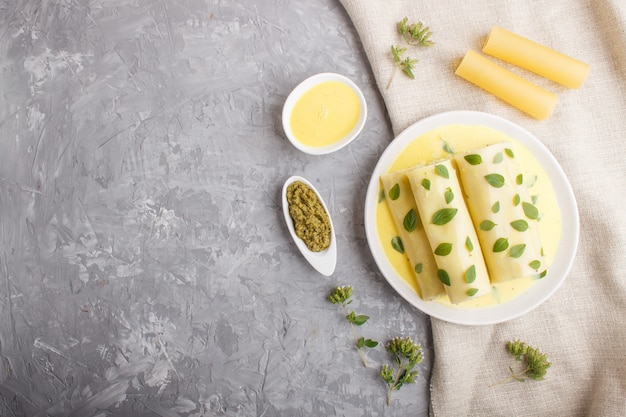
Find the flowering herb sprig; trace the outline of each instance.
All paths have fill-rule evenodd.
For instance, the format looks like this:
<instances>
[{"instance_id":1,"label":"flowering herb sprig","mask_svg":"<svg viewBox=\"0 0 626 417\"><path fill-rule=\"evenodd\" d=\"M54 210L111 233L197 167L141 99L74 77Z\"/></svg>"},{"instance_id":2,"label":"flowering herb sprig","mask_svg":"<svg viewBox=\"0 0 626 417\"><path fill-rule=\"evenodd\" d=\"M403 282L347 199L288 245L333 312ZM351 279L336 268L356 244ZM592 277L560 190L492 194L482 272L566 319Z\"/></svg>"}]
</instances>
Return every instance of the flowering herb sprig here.
<instances>
[{"instance_id":1,"label":"flowering herb sprig","mask_svg":"<svg viewBox=\"0 0 626 417\"><path fill-rule=\"evenodd\" d=\"M547 354L541 353L538 349L518 340L507 342L506 348L509 353L514 356L516 360L523 363L523 370L515 371L512 366L509 367L510 375L508 378L496 384L497 385L514 380L523 382L529 379L540 381L544 379L548 369L552 365L547 359Z\"/></svg>"},{"instance_id":2,"label":"flowering herb sprig","mask_svg":"<svg viewBox=\"0 0 626 417\"><path fill-rule=\"evenodd\" d=\"M403 20L397 23L397 27L398 31L402 36L407 44L410 45L431 46L435 44L430 38L432 32L429 27L420 22L408 24L408 18L404 16Z\"/></svg>"},{"instance_id":3,"label":"flowering herb sprig","mask_svg":"<svg viewBox=\"0 0 626 417\"><path fill-rule=\"evenodd\" d=\"M366 323L369 318L367 315L357 314L354 310L350 311L348 309L348 305L352 303L352 286L339 286L334 288L327 298L331 303L341 305L344 311L346 320L350 323L355 343L364 367L368 367L363 350L365 348L373 348L377 346L378 342L370 339L366 339L363 337L358 337L355 326L360 326Z\"/></svg>"},{"instance_id":4,"label":"flowering herb sprig","mask_svg":"<svg viewBox=\"0 0 626 417\"><path fill-rule=\"evenodd\" d=\"M414 79L415 77L413 70L418 60L405 55L408 46L431 46L435 43L430 39L432 32L429 27L420 22L409 24L406 16L396 25L398 33L399 33L407 47L396 45L391 45L391 53L394 63L394 71L390 80L387 86L389 88L395 76L396 71L399 69L409 78Z\"/></svg>"},{"instance_id":5,"label":"flowering herb sprig","mask_svg":"<svg viewBox=\"0 0 626 417\"><path fill-rule=\"evenodd\" d=\"M399 390L404 384L414 383L418 375L418 371L413 369L423 360L422 348L409 337L404 338L396 337L389 342L386 346L387 351L394 357L395 362L395 366L383 365L380 372L382 378L388 386L387 405L390 405L393 391Z\"/></svg>"}]
</instances>

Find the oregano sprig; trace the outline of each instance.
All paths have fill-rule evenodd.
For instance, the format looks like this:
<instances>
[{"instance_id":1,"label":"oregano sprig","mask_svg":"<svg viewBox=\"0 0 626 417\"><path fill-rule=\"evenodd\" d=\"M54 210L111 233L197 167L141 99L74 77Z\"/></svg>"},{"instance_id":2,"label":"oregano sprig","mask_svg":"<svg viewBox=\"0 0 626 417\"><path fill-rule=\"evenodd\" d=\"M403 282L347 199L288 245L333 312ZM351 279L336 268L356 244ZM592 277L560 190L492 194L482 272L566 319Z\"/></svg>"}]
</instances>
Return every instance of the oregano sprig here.
<instances>
[{"instance_id":1,"label":"oregano sprig","mask_svg":"<svg viewBox=\"0 0 626 417\"><path fill-rule=\"evenodd\" d=\"M344 311L346 320L350 323L355 343L364 367L368 367L363 350L365 348L373 348L377 346L378 342L370 339L366 339L363 337L358 337L355 326L360 326L366 323L369 318L367 315L358 314L354 311L348 311L348 305L352 303L352 286L336 286L328 296L328 300L333 304L340 304Z\"/></svg>"},{"instance_id":2,"label":"oregano sprig","mask_svg":"<svg viewBox=\"0 0 626 417\"><path fill-rule=\"evenodd\" d=\"M507 342L507 350L511 355L515 357L516 361L523 363L523 369L518 371L514 370L512 366L509 369L511 375L506 379L494 385L497 385L514 380L521 381L525 381L528 379L539 381L543 380L551 364L547 359L547 354L541 353L538 349L523 342L518 339L517 340Z\"/></svg>"},{"instance_id":3,"label":"oregano sprig","mask_svg":"<svg viewBox=\"0 0 626 417\"><path fill-rule=\"evenodd\" d=\"M402 36L408 45L414 45L431 46L435 44L430 38L432 32L428 26L426 26L421 22L414 23L409 25L407 17L404 17L402 21L398 22L397 27L398 31Z\"/></svg>"},{"instance_id":4,"label":"oregano sprig","mask_svg":"<svg viewBox=\"0 0 626 417\"><path fill-rule=\"evenodd\" d=\"M396 67L402 70L409 78L414 79L415 77L413 71L414 66L418 61L409 57L403 57L407 50L407 48L391 45L391 51Z\"/></svg>"},{"instance_id":5,"label":"oregano sprig","mask_svg":"<svg viewBox=\"0 0 626 417\"><path fill-rule=\"evenodd\" d=\"M404 384L414 383L418 375L418 371L413 369L422 362L423 358L421 345L415 342L409 337L404 338L396 337L391 340L386 346L387 351L392 354L395 362L395 366L383 365L380 372L382 378L388 386L387 405L390 405L392 395L393 391L399 390Z\"/></svg>"},{"instance_id":6,"label":"oregano sprig","mask_svg":"<svg viewBox=\"0 0 626 417\"><path fill-rule=\"evenodd\" d=\"M435 43L430 39L432 32L429 27L420 22L409 24L406 16L396 25L398 32L407 46L431 46ZM389 89L398 69L400 69L408 78L415 79L413 70L418 60L404 55L407 51L407 47L396 45L391 45L391 53L394 63L394 70L391 78L387 86Z\"/></svg>"}]
</instances>

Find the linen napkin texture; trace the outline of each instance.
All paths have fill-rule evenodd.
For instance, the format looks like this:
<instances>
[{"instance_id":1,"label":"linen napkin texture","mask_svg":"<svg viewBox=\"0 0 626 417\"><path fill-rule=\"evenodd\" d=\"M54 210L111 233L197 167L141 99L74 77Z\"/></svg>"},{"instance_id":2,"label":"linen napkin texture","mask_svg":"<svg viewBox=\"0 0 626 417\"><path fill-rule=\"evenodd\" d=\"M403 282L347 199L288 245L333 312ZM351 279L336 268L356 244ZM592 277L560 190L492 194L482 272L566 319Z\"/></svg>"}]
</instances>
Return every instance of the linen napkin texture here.
<instances>
[{"instance_id":1,"label":"linen napkin texture","mask_svg":"<svg viewBox=\"0 0 626 417\"><path fill-rule=\"evenodd\" d=\"M626 151L626 3L622 0L596 0L512 2L507 0L441 0L432 2L409 0L340 0L357 30L396 134L425 117L451 110L477 110L501 116L521 126L539 138L560 163L574 190L580 213L580 240L574 265L566 280L551 298L530 313L506 323L487 326L463 326L432 319L434 351L430 403L432 416L626 416ZM455 75L454 71L469 48L479 53L492 26L499 26L589 64L592 69L582 88L572 90L486 55L493 62L558 95L559 99L553 114L544 121L536 120ZM418 60L413 81L398 70L395 75L390 46L402 44L395 25L405 17L411 22L421 21L432 29L435 46L410 49L406 54ZM512 382L493 386L509 376L509 367L516 363L505 347L506 342L518 338L546 353L552 365L543 381Z\"/></svg>"}]
</instances>

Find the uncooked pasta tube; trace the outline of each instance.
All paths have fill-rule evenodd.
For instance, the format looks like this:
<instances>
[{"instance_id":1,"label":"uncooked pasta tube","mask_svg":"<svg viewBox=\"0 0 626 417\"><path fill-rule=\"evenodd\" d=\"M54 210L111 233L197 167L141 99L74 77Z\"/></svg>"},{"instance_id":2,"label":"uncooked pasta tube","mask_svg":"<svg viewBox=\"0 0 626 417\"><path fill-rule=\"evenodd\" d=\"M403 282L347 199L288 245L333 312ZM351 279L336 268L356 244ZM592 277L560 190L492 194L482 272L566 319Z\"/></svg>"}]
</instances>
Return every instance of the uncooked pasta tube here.
<instances>
[{"instance_id":1,"label":"uncooked pasta tube","mask_svg":"<svg viewBox=\"0 0 626 417\"><path fill-rule=\"evenodd\" d=\"M451 302L455 304L489 293L491 289L489 278L473 224L463 198L455 169L449 159L429 165L414 168L406 173L432 250L438 267L437 274Z\"/></svg>"},{"instance_id":2,"label":"uncooked pasta tube","mask_svg":"<svg viewBox=\"0 0 626 417\"><path fill-rule=\"evenodd\" d=\"M556 95L499 66L472 50L468 51L454 73L537 119L542 120L547 118L553 111L558 100Z\"/></svg>"},{"instance_id":3,"label":"uncooked pasta tube","mask_svg":"<svg viewBox=\"0 0 626 417\"><path fill-rule=\"evenodd\" d=\"M466 199L466 203L475 226L492 283L504 282L528 276L540 276L545 270L545 265L538 228L539 213L530 198L521 168L518 163L511 143L498 143L455 157L459 175Z\"/></svg>"},{"instance_id":4,"label":"uncooked pasta tube","mask_svg":"<svg viewBox=\"0 0 626 417\"><path fill-rule=\"evenodd\" d=\"M444 293L443 285L437 277L437 267L427 239L423 224L419 216L409 183L403 171L396 171L381 176L381 180L386 197L386 202L391 214L399 236L403 243L404 251L410 262L422 299L429 301Z\"/></svg>"},{"instance_id":5,"label":"uncooked pasta tube","mask_svg":"<svg viewBox=\"0 0 626 417\"><path fill-rule=\"evenodd\" d=\"M496 26L490 32L483 48L483 52L490 55L533 72L567 87L572 88L579 88L587 77L591 67L587 64L516 34Z\"/></svg>"}]
</instances>

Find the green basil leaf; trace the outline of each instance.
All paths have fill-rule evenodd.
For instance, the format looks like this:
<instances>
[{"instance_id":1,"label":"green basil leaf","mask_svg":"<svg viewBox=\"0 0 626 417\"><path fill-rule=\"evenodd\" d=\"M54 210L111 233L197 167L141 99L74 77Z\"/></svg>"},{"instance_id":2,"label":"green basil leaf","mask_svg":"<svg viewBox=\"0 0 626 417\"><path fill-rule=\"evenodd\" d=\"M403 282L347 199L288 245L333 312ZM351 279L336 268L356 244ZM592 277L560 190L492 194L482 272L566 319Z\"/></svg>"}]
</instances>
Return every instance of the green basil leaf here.
<instances>
[{"instance_id":1,"label":"green basil leaf","mask_svg":"<svg viewBox=\"0 0 626 417\"><path fill-rule=\"evenodd\" d=\"M384 189L381 189L379 193L378 199L378 203L385 201L386 197L385 198L385 193Z\"/></svg>"},{"instance_id":2,"label":"green basil leaf","mask_svg":"<svg viewBox=\"0 0 626 417\"><path fill-rule=\"evenodd\" d=\"M522 232L526 231L529 227L529 226L527 221L523 219L519 219L512 222L509 224L516 230Z\"/></svg>"},{"instance_id":3,"label":"green basil leaf","mask_svg":"<svg viewBox=\"0 0 626 417\"><path fill-rule=\"evenodd\" d=\"M439 164L435 166L435 173L440 176L447 179L449 178L449 173L447 168L445 165L441 165Z\"/></svg>"},{"instance_id":4,"label":"green basil leaf","mask_svg":"<svg viewBox=\"0 0 626 417\"><path fill-rule=\"evenodd\" d=\"M458 211L458 209L454 208L445 208L441 209L434 213L431 222L436 225L444 225L450 222L454 218Z\"/></svg>"},{"instance_id":5,"label":"green basil leaf","mask_svg":"<svg viewBox=\"0 0 626 417\"><path fill-rule=\"evenodd\" d=\"M505 238L498 238L494 244L493 248L493 252L502 252L506 250L509 246L508 240Z\"/></svg>"},{"instance_id":6,"label":"green basil leaf","mask_svg":"<svg viewBox=\"0 0 626 417\"><path fill-rule=\"evenodd\" d=\"M370 316L362 315L354 315L348 320L352 323L358 326L360 326L364 324L368 321L369 317Z\"/></svg>"},{"instance_id":7,"label":"green basil leaf","mask_svg":"<svg viewBox=\"0 0 626 417\"><path fill-rule=\"evenodd\" d=\"M505 148L505 152L508 157L513 158L515 157L514 154L513 150L512 150L509 148Z\"/></svg>"},{"instance_id":8,"label":"green basil leaf","mask_svg":"<svg viewBox=\"0 0 626 417\"><path fill-rule=\"evenodd\" d=\"M410 209L408 213L405 216L403 221L403 225L405 230L410 233L416 229L418 224L418 218L416 213L414 209Z\"/></svg>"},{"instance_id":9,"label":"green basil leaf","mask_svg":"<svg viewBox=\"0 0 626 417\"><path fill-rule=\"evenodd\" d=\"M370 339L366 339L364 342L364 345L369 348L373 348L377 346L378 344L378 342Z\"/></svg>"},{"instance_id":10,"label":"green basil leaf","mask_svg":"<svg viewBox=\"0 0 626 417\"><path fill-rule=\"evenodd\" d=\"M448 187L444 195L446 203L448 204L454 199L454 195L451 189L451 188Z\"/></svg>"},{"instance_id":11,"label":"green basil leaf","mask_svg":"<svg viewBox=\"0 0 626 417\"><path fill-rule=\"evenodd\" d=\"M478 291L478 289L476 288L470 288L466 291L466 295L467 295L471 297L475 295Z\"/></svg>"},{"instance_id":12,"label":"green basil leaf","mask_svg":"<svg viewBox=\"0 0 626 417\"><path fill-rule=\"evenodd\" d=\"M525 214L528 219L534 220L538 219L539 215L538 209L532 204L527 202L522 202L522 207Z\"/></svg>"},{"instance_id":13,"label":"green basil leaf","mask_svg":"<svg viewBox=\"0 0 626 417\"><path fill-rule=\"evenodd\" d=\"M466 247L469 252L473 251L474 246L469 236L466 238L465 245Z\"/></svg>"},{"instance_id":14,"label":"green basil leaf","mask_svg":"<svg viewBox=\"0 0 626 417\"><path fill-rule=\"evenodd\" d=\"M400 194L400 188L399 184L396 183L389 191L388 195L391 200L396 200L399 198Z\"/></svg>"},{"instance_id":15,"label":"green basil leaf","mask_svg":"<svg viewBox=\"0 0 626 417\"><path fill-rule=\"evenodd\" d=\"M541 262L538 260L533 260L528 264L532 269L537 270L541 267Z\"/></svg>"},{"instance_id":16,"label":"green basil leaf","mask_svg":"<svg viewBox=\"0 0 626 417\"><path fill-rule=\"evenodd\" d=\"M509 250L509 255L514 258L520 258L523 254L525 250L526 246L526 244L519 244L511 247L510 252Z\"/></svg>"},{"instance_id":17,"label":"green basil leaf","mask_svg":"<svg viewBox=\"0 0 626 417\"><path fill-rule=\"evenodd\" d=\"M404 254L404 246L402 241L400 237L397 236L393 238L391 242L393 248L400 253Z\"/></svg>"},{"instance_id":18,"label":"green basil leaf","mask_svg":"<svg viewBox=\"0 0 626 417\"><path fill-rule=\"evenodd\" d=\"M481 162L482 164L482 158L480 155L476 154L469 154L465 156L464 157L464 158L469 164L474 165L479 165Z\"/></svg>"},{"instance_id":19,"label":"green basil leaf","mask_svg":"<svg viewBox=\"0 0 626 417\"><path fill-rule=\"evenodd\" d=\"M496 225L493 221L487 220L485 220L479 224L479 230L484 231L489 231L493 229Z\"/></svg>"},{"instance_id":20,"label":"green basil leaf","mask_svg":"<svg viewBox=\"0 0 626 417\"><path fill-rule=\"evenodd\" d=\"M533 187L536 183L538 179L539 178L535 175L531 177L530 180L527 180L527 187L529 188Z\"/></svg>"},{"instance_id":21,"label":"green basil leaf","mask_svg":"<svg viewBox=\"0 0 626 417\"><path fill-rule=\"evenodd\" d=\"M476 270L475 265L471 265L465 272L464 275L464 279L466 283L471 283L475 281L476 277Z\"/></svg>"},{"instance_id":22,"label":"green basil leaf","mask_svg":"<svg viewBox=\"0 0 626 417\"><path fill-rule=\"evenodd\" d=\"M541 272L538 277L539 279L544 278L547 274L547 270L545 270Z\"/></svg>"},{"instance_id":23,"label":"green basil leaf","mask_svg":"<svg viewBox=\"0 0 626 417\"><path fill-rule=\"evenodd\" d=\"M421 263L417 263L414 269L417 274L420 274L423 270L423 264Z\"/></svg>"},{"instance_id":24,"label":"green basil leaf","mask_svg":"<svg viewBox=\"0 0 626 417\"><path fill-rule=\"evenodd\" d=\"M499 174L489 174L484 177L488 183L492 186L496 188L500 188L504 186L505 182L505 180L503 176Z\"/></svg>"},{"instance_id":25,"label":"green basil leaf","mask_svg":"<svg viewBox=\"0 0 626 417\"><path fill-rule=\"evenodd\" d=\"M450 254L452 250L453 245L450 243L440 243L434 251L435 255L442 256L446 256Z\"/></svg>"},{"instance_id":26,"label":"green basil leaf","mask_svg":"<svg viewBox=\"0 0 626 417\"><path fill-rule=\"evenodd\" d=\"M409 78L414 79L416 79L415 78L414 74L412 70L409 66L405 65L403 65L402 68L403 71Z\"/></svg>"},{"instance_id":27,"label":"green basil leaf","mask_svg":"<svg viewBox=\"0 0 626 417\"><path fill-rule=\"evenodd\" d=\"M439 269L437 274L440 281L444 284L448 286L451 286L449 274L445 270L441 269Z\"/></svg>"},{"instance_id":28,"label":"green basil leaf","mask_svg":"<svg viewBox=\"0 0 626 417\"><path fill-rule=\"evenodd\" d=\"M516 194L513 199L513 204L514 206L518 206L520 204L521 200L521 198L519 194Z\"/></svg>"},{"instance_id":29,"label":"green basil leaf","mask_svg":"<svg viewBox=\"0 0 626 417\"><path fill-rule=\"evenodd\" d=\"M519 174L516 178L516 184L518 185L522 185L523 183L523 174Z\"/></svg>"},{"instance_id":30,"label":"green basil leaf","mask_svg":"<svg viewBox=\"0 0 626 417\"><path fill-rule=\"evenodd\" d=\"M449 154L454 154L455 151L453 149L446 141L442 141L443 145L442 148L444 151L445 152Z\"/></svg>"},{"instance_id":31,"label":"green basil leaf","mask_svg":"<svg viewBox=\"0 0 626 417\"><path fill-rule=\"evenodd\" d=\"M361 348L365 346L365 341L364 337L360 337L357 342L356 345L358 348Z\"/></svg>"},{"instance_id":32,"label":"green basil leaf","mask_svg":"<svg viewBox=\"0 0 626 417\"><path fill-rule=\"evenodd\" d=\"M504 157L502 152L498 152L494 157L493 159L493 163L496 164L500 163L503 161Z\"/></svg>"},{"instance_id":33,"label":"green basil leaf","mask_svg":"<svg viewBox=\"0 0 626 417\"><path fill-rule=\"evenodd\" d=\"M431 187L431 183L429 179L426 178L422 180L421 184L426 190L430 190Z\"/></svg>"},{"instance_id":34,"label":"green basil leaf","mask_svg":"<svg viewBox=\"0 0 626 417\"><path fill-rule=\"evenodd\" d=\"M496 203L495 202L491 208L492 213L498 213L500 210L500 203L498 200Z\"/></svg>"}]
</instances>

